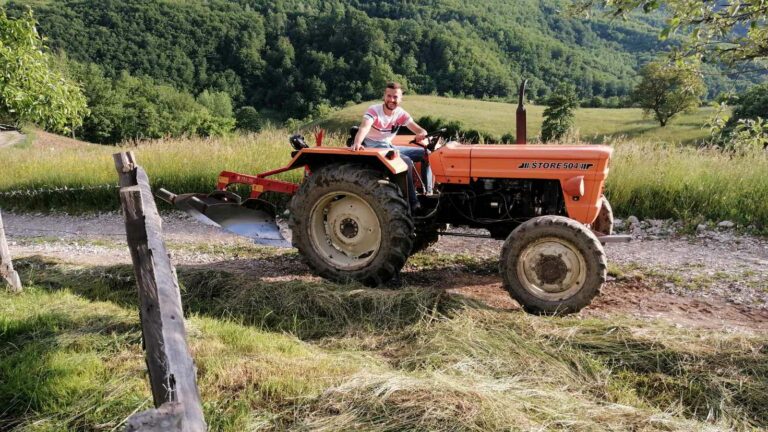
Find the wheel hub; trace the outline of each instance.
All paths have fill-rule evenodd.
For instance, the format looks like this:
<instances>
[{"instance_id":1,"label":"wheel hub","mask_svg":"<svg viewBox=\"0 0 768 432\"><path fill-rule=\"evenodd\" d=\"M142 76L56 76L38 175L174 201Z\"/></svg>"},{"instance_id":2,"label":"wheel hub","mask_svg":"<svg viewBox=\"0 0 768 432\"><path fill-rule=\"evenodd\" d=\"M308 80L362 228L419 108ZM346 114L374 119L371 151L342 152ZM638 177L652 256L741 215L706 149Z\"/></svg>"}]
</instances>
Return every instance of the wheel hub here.
<instances>
[{"instance_id":1,"label":"wheel hub","mask_svg":"<svg viewBox=\"0 0 768 432\"><path fill-rule=\"evenodd\" d=\"M523 249L518 260L517 270L518 276L524 288L536 296L546 300L557 301L567 298L579 291L586 281L586 261L575 246L566 240L558 237L547 237L536 240Z\"/></svg>"},{"instance_id":2,"label":"wheel hub","mask_svg":"<svg viewBox=\"0 0 768 432\"><path fill-rule=\"evenodd\" d=\"M534 270L538 279L546 285L557 285L561 284L568 274L568 266L559 256L551 255L542 255L536 263Z\"/></svg>"},{"instance_id":3,"label":"wheel hub","mask_svg":"<svg viewBox=\"0 0 768 432\"><path fill-rule=\"evenodd\" d=\"M343 236L349 239L351 239L357 236L359 231L357 222L351 218L345 218L341 223L340 227L340 231Z\"/></svg>"}]
</instances>

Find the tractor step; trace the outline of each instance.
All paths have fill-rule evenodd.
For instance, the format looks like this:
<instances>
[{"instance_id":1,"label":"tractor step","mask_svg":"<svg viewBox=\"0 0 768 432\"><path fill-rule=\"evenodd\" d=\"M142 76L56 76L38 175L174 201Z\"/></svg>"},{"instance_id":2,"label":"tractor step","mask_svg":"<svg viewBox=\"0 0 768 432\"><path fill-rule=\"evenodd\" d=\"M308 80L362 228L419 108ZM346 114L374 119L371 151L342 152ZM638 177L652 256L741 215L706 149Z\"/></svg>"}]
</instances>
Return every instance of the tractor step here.
<instances>
[{"instance_id":1,"label":"tractor step","mask_svg":"<svg viewBox=\"0 0 768 432\"><path fill-rule=\"evenodd\" d=\"M627 243L632 241L632 235L596 235L601 244L614 243Z\"/></svg>"}]
</instances>

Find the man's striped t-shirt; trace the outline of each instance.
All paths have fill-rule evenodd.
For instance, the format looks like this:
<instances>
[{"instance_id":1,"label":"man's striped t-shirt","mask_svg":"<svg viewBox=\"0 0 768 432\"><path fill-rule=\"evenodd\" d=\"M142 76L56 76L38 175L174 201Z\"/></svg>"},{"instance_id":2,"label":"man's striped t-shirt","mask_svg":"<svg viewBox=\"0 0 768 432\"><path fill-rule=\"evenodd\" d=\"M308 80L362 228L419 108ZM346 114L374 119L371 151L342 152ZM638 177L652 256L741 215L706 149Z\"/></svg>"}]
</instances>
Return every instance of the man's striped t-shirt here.
<instances>
[{"instance_id":1,"label":"man's striped t-shirt","mask_svg":"<svg viewBox=\"0 0 768 432\"><path fill-rule=\"evenodd\" d=\"M372 127L366 138L370 140L391 143L392 138L396 135L398 128L407 124L411 121L411 115L399 106L389 116L385 115L383 104L369 106L363 117L372 119L373 123Z\"/></svg>"}]
</instances>

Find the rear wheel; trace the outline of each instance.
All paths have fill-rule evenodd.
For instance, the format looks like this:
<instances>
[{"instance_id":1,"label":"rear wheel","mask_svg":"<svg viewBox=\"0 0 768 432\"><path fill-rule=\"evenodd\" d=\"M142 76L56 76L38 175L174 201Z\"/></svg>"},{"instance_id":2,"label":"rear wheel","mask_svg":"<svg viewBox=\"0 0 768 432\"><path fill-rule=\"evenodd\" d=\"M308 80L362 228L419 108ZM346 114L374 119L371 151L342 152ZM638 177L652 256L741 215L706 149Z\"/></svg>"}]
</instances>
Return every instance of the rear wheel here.
<instances>
[{"instance_id":1,"label":"rear wheel","mask_svg":"<svg viewBox=\"0 0 768 432\"><path fill-rule=\"evenodd\" d=\"M291 216L289 222L293 235L293 242L308 265L322 277L338 282L359 281L368 286L377 286L391 279L404 265L412 246L413 223L406 203L398 187L379 171L360 165L349 164L328 166L319 169L307 178L291 201Z\"/></svg>"},{"instance_id":2,"label":"rear wheel","mask_svg":"<svg viewBox=\"0 0 768 432\"><path fill-rule=\"evenodd\" d=\"M602 284L606 278L606 258L602 247L593 233L577 221L561 216L542 216L530 220L517 227L509 236L503 245L500 262L500 270L505 288L516 301L528 312L538 314L566 314L576 312L587 306L598 293Z\"/></svg>"},{"instance_id":3,"label":"rear wheel","mask_svg":"<svg viewBox=\"0 0 768 432\"><path fill-rule=\"evenodd\" d=\"M614 224L614 218L611 205L605 196L602 196L600 201L601 205L598 215L594 222L591 225L592 229L603 234L608 235L613 234Z\"/></svg>"}]
</instances>

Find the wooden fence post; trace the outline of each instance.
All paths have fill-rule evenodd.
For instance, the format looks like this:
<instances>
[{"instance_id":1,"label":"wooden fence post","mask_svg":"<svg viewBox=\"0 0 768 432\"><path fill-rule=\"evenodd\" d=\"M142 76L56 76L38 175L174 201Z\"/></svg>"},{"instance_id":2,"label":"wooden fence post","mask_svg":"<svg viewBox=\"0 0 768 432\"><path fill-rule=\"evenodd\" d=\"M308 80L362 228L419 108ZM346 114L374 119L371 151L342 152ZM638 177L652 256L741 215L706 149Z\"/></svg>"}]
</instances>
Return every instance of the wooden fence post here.
<instances>
[{"instance_id":1,"label":"wooden fence post","mask_svg":"<svg viewBox=\"0 0 768 432\"><path fill-rule=\"evenodd\" d=\"M2 218L2 214L0 211L0 276L6 280L10 286L10 292L21 292L22 286L17 272L13 268L10 252L7 243Z\"/></svg>"},{"instance_id":2,"label":"wooden fence post","mask_svg":"<svg viewBox=\"0 0 768 432\"><path fill-rule=\"evenodd\" d=\"M146 172L136 162L132 152L113 154L120 181L120 198L125 220L127 238L138 286L143 339L153 398L156 409L134 415L128 421L127 431L147 432L161 430L187 432L205 431L206 427L196 381L196 369L188 349L180 293L176 274L162 237L161 222L151 190Z\"/></svg>"}]
</instances>

